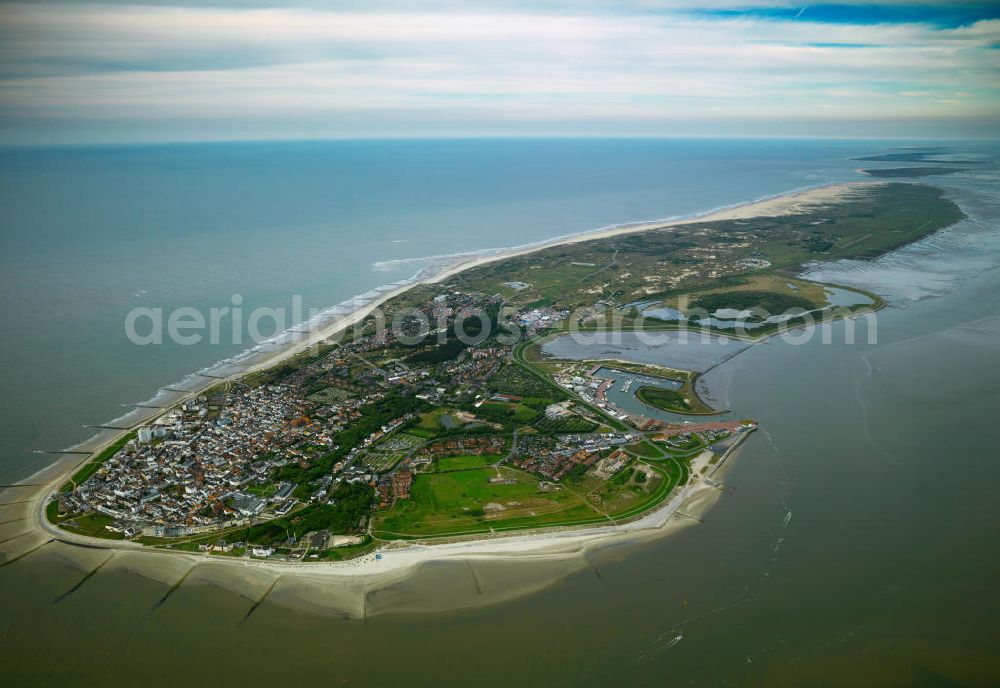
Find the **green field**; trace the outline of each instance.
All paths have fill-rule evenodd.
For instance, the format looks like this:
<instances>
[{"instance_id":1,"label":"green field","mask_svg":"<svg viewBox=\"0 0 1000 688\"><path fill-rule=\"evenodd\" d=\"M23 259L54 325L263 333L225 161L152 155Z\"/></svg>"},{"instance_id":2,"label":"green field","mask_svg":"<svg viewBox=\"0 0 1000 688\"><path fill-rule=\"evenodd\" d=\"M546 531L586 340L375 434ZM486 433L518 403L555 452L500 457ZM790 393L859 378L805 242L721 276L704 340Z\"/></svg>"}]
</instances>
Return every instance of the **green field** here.
<instances>
[{"instance_id":1,"label":"green field","mask_svg":"<svg viewBox=\"0 0 1000 688\"><path fill-rule=\"evenodd\" d=\"M433 411L426 413L420 415L416 427L410 430L419 430L432 435L442 430L443 428L440 421L441 416L445 413L446 410L438 409Z\"/></svg>"},{"instance_id":2,"label":"green field","mask_svg":"<svg viewBox=\"0 0 1000 688\"><path fill-rule=\"evenodd\" d=\"M490 401L483 404L478 409L479 414L490 420L498 422L513 422L517 424L526 424L530 423L540 415L538 411L526 405L517 403Z\"/></svg>"},{"instance_id":3,"label":"green field","mask_svg":"<svg viewBox=\"0 0 1000 688\"><path fill-rule=\"evenodd\" d=\"M653 468L661 478L647 483L632 480L626 483L606 482L588 475L576 480L564 479L562 484L544 489L539 477L508 467L472 468L443 473L419 474L415 477L410 499L398 501L392 509L376 516L372 535L384 539L434 537L531 528L609 522L617 518L627 518L643 512L662 501L686 474L681 464L671 459ZM498 477L510 483L491 483L489 479Z\"/></svg>"},{"instance_id":4,"label":"green field","mask_svg":"<svg viewBox=\"0 0 1000 688\"><path fill-rule=\"evenodd\" d=\"M689 439L675 447L667 445L666 443L658 443L670 454L676 456L689 456L701 451L705 445L703 440L697 435L692 435Z\"/></svg>"},{"instance_id":5,"label":"green field","mask_svg":"<svg viewBox=\"0 0 1000 688\"><path fill-rule=\"evenodd\" d=\"M564 400L567 396L563 391L536 377L516 364L506 364L496 375L490 379L490 385L498 393L504 393L523 397L522 401L530 405L543 407L549 404Z\"/></svg>"},{"instance_id":6,"label":"green field","mask_svg":"<svg viewBox=\"0 0 1000 688\"><path fill-rule=\"evenodd\" d=\"M657 459L663 457L663 451L652 442L645 440L628 446L625 448L629 453L640 457Z\"/></svg>"},{"instance_id":7,"label":"green field","mask_svg":"<svg viewBox=\"0 0 1000 688\"><path fill-rule=\"evenodd\" d=\"M807 311L816 308L817 304L811 300L797 294L791 294L768 291L746 290L733 290L728 292L716 293L709 293L698 297L690 304L689 309L702 309L710 314L720 309L730 309L740 311L751 309L762 309L769 314L780 314L794 308L798 308Z\"/></svg>"},{"instance_id":8,"label":"green field","mask_svg":"<svg viewBox=\"0 0 1000 688\"><path fill-rule=\"evenodd\" d=\"M92 512L62 523L61 527L76 533L93 537L97 537L111 539L125 539L123 534L107 530L106 527L115 523L113 518L104 514L96 513Z\"/></svg>"},{"instance_id":9,"label":"green field","mask_svg":"<svg viewBox=\"0 0 1000 688\"><path fill-rule=\"evenodd\" d=\"M485 455L472 455L444 456L436 458L432 464L432 472L441 472L471 469L479 469L494 464L502 458L500 455L487 454Z\"/></svg>"},{"instance_id":10,"label":"green field","mask_svg":"<svg viewBox=\"0 0 1000 688\"><path fill-rule=\"evenodd\" d=\"M692 410L692 405L686 400L681 391L677 391L653 386L642 386L636 392L636 397L644 403L662 410L679 413L690 413Z\"/></svg>"},{"instance_id":11,"label":"green field","mask_svg":"<svg viewBox=\"0 0 1000 688\"><path fill-rule=\"evenodd\" d=\"M543 417L532 425L541 432L551 434L567 434L588 433L596 431L598 426L590 421L577 415L574 415L561 418L553 418Z\"/></svg>"},{"instance_id":12,"label":"green field","mask_svg":"<svg viewBox=\"0 0 1000 688\"><path fill-rule=\"evenodd\" d=\"M498 470L484 468L416 476L414 481L411 498L399 501L391 511L377 517L373 534L380 537L440 535L490 531L491 526L501 526L513 520L529 520L535 525L596 515L582 498L567 490L541 491L537 477L506 467ZM509 485L488 482L498 476L515 481ZM489 504L500 504L504 510L490 511Z\"/></svg>"}]
</instances>

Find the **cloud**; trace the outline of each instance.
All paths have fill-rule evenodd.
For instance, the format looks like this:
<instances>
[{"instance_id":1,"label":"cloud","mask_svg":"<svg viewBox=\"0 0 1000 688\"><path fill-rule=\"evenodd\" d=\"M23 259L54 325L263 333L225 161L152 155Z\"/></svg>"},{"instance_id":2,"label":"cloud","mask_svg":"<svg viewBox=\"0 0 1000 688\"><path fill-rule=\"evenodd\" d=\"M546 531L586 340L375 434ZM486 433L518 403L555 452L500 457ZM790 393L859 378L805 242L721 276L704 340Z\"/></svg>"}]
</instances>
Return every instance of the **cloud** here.
<instances>
[{"instance_id":1,"label":"cloud","mask_svg":"<svg viewBox=\"0 0 1000 688\"><path fill-rule=\"evenodd\" d=\"M309 7L212 8L157 5L0 5L0 127L10 138L80 135L125 124L151 138L170 138L172 132L200 130L205 138L224 137L242 122L260 137L284 136L307 126L334 135L385 133L452 130L455 134L571 127L579 131L657 127L672 134L671 123L709 118L723 125L741 120L889 120L986 118L998 111L996 47L1000 40L1000 20L984 19L949 28L917 21L871 24L829 23L742 14L713 16L691 12L683 3L630 3L610 12L588 5L554 2L477 12L441 3L415 13L396 5L384 11L366 10L367 4L332 10Z\"/></svg>"}]
</instances>

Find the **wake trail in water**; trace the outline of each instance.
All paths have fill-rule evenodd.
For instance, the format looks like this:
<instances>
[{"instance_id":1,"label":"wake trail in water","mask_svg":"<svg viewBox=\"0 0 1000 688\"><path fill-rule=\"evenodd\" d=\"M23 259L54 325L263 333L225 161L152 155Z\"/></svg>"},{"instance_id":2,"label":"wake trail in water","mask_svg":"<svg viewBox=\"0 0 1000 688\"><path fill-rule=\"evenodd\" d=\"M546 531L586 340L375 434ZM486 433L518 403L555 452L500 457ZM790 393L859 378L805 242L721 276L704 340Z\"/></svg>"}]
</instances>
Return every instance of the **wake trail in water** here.
<instances>
[{"instance_id":1,"label":"wake trail in water","mask_svg":"<svg viewBox=\"0 0 1000 688\"><path fill-rule=\"evenodd\" d=\"M866 368L866 374L864 378L855 380L853 386L855 397L861 409L862 423L863 434L871 446L877 450L890 464L896 468L901 468L900 464L877 442L871 432L868 416L868 407L861 393L861 383L872 378L874 370L870 360L870 351L862 356L862 360L865 364Z\"/></svg>"},{"instance_id":2,"label":"wake trail in water","mask_svg":"<svg viewBox=\"0 0 1000 688\"><path fill-rule=\"evenodd\" d=\"M769 433L762 429L760 433L766 439L774 466L779 476L776 482L779 487L778 494L782 515L781 520L774 537L770 543L770 558L764 569L753 579L744 585L742 589L731 602L713 607L680 620L658 636L651 644L649 651L640 651L638 659L650 659L676 646L684 636L683 630L694 622L711 616L715 616L745 605L757 599L756 589L769 582L771 575L778 564L780 551L785 541L794 515L787 498L788 480L780 460L780 453L775 442Z\"/></svg>"}]
</instances>

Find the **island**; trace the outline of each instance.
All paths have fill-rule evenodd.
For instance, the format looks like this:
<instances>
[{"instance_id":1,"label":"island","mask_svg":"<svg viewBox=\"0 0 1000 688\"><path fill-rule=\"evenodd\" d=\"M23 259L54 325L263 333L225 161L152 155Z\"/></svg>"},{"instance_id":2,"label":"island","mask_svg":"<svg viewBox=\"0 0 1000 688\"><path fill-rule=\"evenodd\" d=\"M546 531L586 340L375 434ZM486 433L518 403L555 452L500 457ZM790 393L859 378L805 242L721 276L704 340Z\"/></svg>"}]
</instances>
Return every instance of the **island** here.
<instances>
[{"instance_id":1,"label":"island","mask_svg":"<svg viewBox=\"0 0 1000 688\"><path fill-rule=\"evenodd\" d=\"M730 341L734 352L793 327L876 311L884 305L879 296L800 278L803 263L874 257L948 226L963 215L936 187L907 183L866 182L818 188L679 221L624 226L532 248L475 258L391 294L373 310L265 369L214 381L117 436L71 469L40 501L41 525L59 539L107 547L139 547L225 558L307 564L373 556L410 544L462 541L630 524L657 510L680 514L681 498L694 488L723 488L718 472L758 424L708 400L700 381L710 365L636 360L616 352L565 354L571 334L693 332Z\"/></svg>"},{"instance_id":2,"label":"island","mask_svg":"<svg viewBox=\"0 0 1000 688\"><path fill-rule=\"evenodd\" d=\"M974 166L990 165L993 161L986 159L966 159L951 157L951 150L944 147L909 147L901 148L882 154L859 157L854 160L865 162L890 163L908 163L906 167L873 168L861 169L860 172L868 176L878 178L910 178L948 175L969 171Z\"/></svg>"}]
</instances>

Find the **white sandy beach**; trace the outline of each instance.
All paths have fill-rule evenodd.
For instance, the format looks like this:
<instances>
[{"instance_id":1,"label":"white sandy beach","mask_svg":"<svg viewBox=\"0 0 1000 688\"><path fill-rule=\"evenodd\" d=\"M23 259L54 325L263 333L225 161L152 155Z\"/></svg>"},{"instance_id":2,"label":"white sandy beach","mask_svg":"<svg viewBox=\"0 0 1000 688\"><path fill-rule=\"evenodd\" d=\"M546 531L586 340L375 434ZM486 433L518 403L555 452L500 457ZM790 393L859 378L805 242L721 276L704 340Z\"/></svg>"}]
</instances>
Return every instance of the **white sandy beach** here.
<instances>
[{"instance_id":1,"label":"white sandy beach","mask_svg":"<svg viewBox=\"0 0 1000 688\"><path fill-rule=\"evenodd\" d=\"M884 182L852 182L827 185L788 193L710 211L683 218L626 224L595 230L494 254L464 258L447 267L425 282L440 282L461 271L500 260L530 253L550 247L680 226L696 223L773 216L785 216L836 203L863 189L884 185Z\"/></svg>"}]
</instances>

